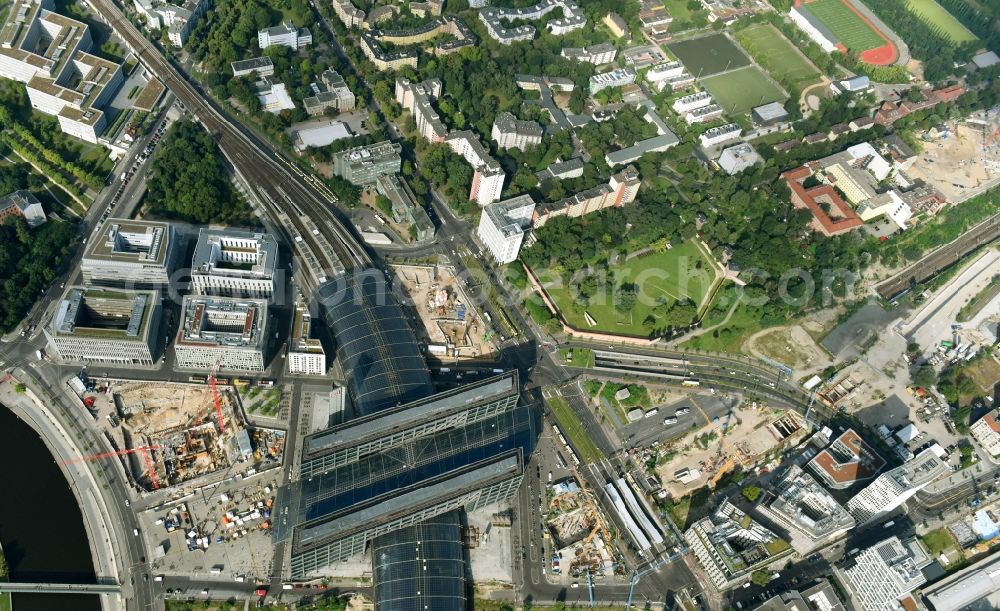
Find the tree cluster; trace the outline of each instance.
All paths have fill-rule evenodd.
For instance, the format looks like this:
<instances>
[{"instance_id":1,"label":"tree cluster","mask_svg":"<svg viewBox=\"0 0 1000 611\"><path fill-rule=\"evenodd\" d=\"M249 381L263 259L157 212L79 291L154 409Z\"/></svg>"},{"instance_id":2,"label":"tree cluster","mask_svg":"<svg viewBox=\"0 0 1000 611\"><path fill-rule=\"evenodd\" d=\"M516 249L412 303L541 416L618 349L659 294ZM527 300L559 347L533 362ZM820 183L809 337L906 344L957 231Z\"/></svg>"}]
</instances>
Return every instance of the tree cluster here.
<instances>
[{"instance_id":1,"label":"tree cluster","mask_svg":"<svg viewBox=\"0 0 1000 611\"><path fill-rule=\"evenodd\" d=\"M152 162L148 183L147 202L154 215L183 220L198 224L217 223L235 225L256 223L252 210L239 197L233 188L212 136L195 123L185 120L174 123L161 143Z\"/></svg>"},{"instance_id":2,"label":"tree cluster","mask_svg":"<svg viewBox=\"0 0 1000 611\"><path fill-rule=\"evenodd\" d=\"M77 238L75 225L67 222L49 222L31 230L22 218L14 216L6 218L0 226L0 327L5 333L14 330L21 322L41 291L49 285L72 250Z\"/></svg>"}]
</instances>

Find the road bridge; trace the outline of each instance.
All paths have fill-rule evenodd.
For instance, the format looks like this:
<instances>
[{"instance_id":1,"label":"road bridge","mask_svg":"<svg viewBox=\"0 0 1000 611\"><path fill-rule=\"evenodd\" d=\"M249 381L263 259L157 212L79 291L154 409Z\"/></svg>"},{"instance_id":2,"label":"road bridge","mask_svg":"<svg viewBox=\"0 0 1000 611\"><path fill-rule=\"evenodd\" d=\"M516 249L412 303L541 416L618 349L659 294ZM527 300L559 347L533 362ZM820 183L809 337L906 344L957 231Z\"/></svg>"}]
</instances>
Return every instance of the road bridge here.
<instances>
[{"instance_id":1,"label":"road bridge","mask_svg":"<svg viewBox=\"0 0 1000 611\"><path fill-rule=\"evenodd\" d=\"M118 594L121 590L121 586L114 584L79 584L57 583L44 583L0 582L0 592L40 594L38 593L65 594Z\"/></svg>"}]
</instances>

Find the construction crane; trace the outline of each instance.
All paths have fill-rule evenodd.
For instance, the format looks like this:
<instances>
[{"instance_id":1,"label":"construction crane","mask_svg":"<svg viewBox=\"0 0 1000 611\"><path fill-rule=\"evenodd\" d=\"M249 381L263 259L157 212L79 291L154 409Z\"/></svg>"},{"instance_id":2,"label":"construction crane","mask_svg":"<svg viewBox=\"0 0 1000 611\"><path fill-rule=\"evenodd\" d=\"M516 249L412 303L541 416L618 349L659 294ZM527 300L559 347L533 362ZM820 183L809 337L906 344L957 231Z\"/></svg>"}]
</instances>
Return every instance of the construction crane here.
<instances>
[{"instance_id":1,"label":"construction crane","mask_svg":"<svg viewBox=\"0 0 1000 611\"><path fill-rule=\"evenodd\" d=\"M154 490L159 488L158 478L156 477L154 464L151 455L152 450L162 449L162 446L145 446L135 448L84 456L63 461L62 464L73 464L83 462L92 462L98 460L137 453L142 455L146 464L147 472L150 478Z\"/></svg>"},{"instance_id":2,"label":"construction crane","mask_svg":"<svg viewBox=\"0 0 1000 611\"><path fill-rule=\"evenodd\" d=\"M208 376L208 380L212 393L216 414L220 438L224 433L223 417L220 398L217 385L216 374L220 366L221 360L221 354L212 367Z\"/></svg>"},{"instance_id":3,"label":"construction crane","mask_svg":"<svg viewBox=\"0 0 1000 611\"><path fill-rule=\"evenodd\" d=\"M730 444L726 439L725 435L732 413L731 409L728 414L725 428L719 426L717 422L709 417L702 407L691 397L689 400L699 411L705 419L707 423L713 427L717 433L720 441L719 450L716 455L716 462L721 455L724 449L727 451L727 457L723 464L717 468L710 481L713 487L719 480L726 473L735 465L738 458L742 466L746 466L750 461L750 457L738 448Z\"/></svg>"}]
</instances>

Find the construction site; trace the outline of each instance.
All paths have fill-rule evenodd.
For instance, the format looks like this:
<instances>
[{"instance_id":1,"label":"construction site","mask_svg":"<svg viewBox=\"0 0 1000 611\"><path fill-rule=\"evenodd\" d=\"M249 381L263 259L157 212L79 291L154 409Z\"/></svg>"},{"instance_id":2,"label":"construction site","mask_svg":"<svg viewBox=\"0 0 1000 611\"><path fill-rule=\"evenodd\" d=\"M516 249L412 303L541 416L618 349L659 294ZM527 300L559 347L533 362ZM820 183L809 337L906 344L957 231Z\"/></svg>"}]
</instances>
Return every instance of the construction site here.
<instances>
[{"instance_id":1,"label":"construction site","mask_svg":"<svg viewBox=\"0 0 1000 611\"><path fill-rule=\"evenodd\" d=\"M917 154L916 160L907 173L912 179L921 179L939 190L949 202L963 201L970 192L1000 180L1000 112L994 109L973 113L966 120L937 126L921 135L923 150Z\"/></svg>"},{"instance_id":2,"label":"construction site","mask_svg":"<svg viewBox=\"0 0 1000 611\"><path fill-rule=\"evenodd\" d=\"M280 464L284 449L284 432L248 428L242 417L237 395L231 387L216 385L211 377L208 384L120 381L109 383L109 390L100 398L108 410L109 437L127 459L131 474L139 487L150 490L190 483L205 476L226 471L229 476Z\"/></svg>"},{"instance_id":3,"label":"construction site","mask_svg":"<svg viewBox=\"0 0 1000 611\"><path fill-rule=\"evenodd\" d=\"M663 489L671 498L678 499L705 485L714 489L726 475L735 471L772 466L779 461L784 451L799 444L809 433L799 414L791 410L781 410L752 404L734 410L725 422L712 422L705 427L690 432L678 440L648 449L649 455L641 462L646 462L655 455L655 472Z\"/></svg>"},{"instance_id":4,"label":"construction site","mask_svg":"<svg viewBox=\"0 0 1000 611\"><path fill-rule=\"evenodd\" d=\"M437 265L400 265L393 267L402 293L419 318L421 324L418 329L421 341L426 344L428 354L437 358L479 358L490 354L494 351L492 324L473 306L452 269Z\"/></svg>"},{"instance_id":5,"label":"construction site","mask_svg":"<svg viewBox=\"0 0 1000 611\"><path fill-rule=\"evenodd\" d=\"M590 575L596 577L621 574L625 565L617 560L615 550L610 546L614 539L602 515L590 495L581 489L575 479L571 478L547 486L547 506L545 538L551 543L551 555L550 572L555 581L576 579L582 575Z\"/></svg>"}]
</instances>

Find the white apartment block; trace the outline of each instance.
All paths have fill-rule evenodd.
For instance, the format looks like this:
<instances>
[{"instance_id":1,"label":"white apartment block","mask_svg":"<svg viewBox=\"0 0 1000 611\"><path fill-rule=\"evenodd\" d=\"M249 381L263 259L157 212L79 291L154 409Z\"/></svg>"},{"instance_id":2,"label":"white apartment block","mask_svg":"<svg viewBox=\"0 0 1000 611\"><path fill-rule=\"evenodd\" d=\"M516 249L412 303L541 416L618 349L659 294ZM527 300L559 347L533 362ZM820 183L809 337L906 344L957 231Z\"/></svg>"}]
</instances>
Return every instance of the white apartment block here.
<instances>
[{"instance_id":1,"label":"white apartment block","mask_svg":"<svg viewBox=\"0 0 1000 611\"><path fill-rule=\"evenodd\" d=\"M301 304L296 304L293 316L287 359L288 373L300 375L325 375L327 370L326 356L320 340L310 338L311 326L311 317L307 308Z\"/></svg>"},{"instance_id":2,"label":"white apartment block","mask_svg":"<svg viewBox=\"0 0 1000 611\"><path fill-rule=\"evenodd\" d=\"M476 201L479 206L485 206L500 199L506 175L499 163L491 157L473 132L466 130L450 133L444 142L456 153L462 156L473 168L474 172L472 184L470 190L469 199Z\"/></svg>"},{"instance_id":3,"label":"white apartment block","mask_svg":"<svg viewBox=\"0 0 1000 611\"><path fill-rule=\"evenodd\" d=\"M285 21L281 25L263 29L258 31L258 44L260 49L263 50L273 45L280 45L288 47L294 51L312 44L312 35L308 28L303 28L299 29Z\"/></svg>"},{"instance_id":4,"label":"white apartment block","mask_svg":"<svg viewBox=\"0 0 1000 611\"><path fill-rule=\"evenodd\" d=\"M684 117L686 123L690 125L707 122L722 117L724 113L723 108L717 104L710 104L687 112Z\"/></svg>"},{"instance_id":5,"label":"white apartment block","mask_svg":"<svg viewBox=\"0 0 1000 611\"><path fill-rule=\"evenodd\" d=\"M859 526L863 526L895 510L928 484L950 472L948 465L940 459L933 449L927 449L902 465L882 474L847 502L847 508Z\"/></svg>"},{"instance_id":6,"label":"white apartment block","mask_svg":"<svg viewBox=\"0 0 1000 611\"><path fill-rule=\"evenodd\" d=\"M505 201L492 203L486 206L481 213L477 235L499 265L507 264L517 259L526 232L530 227L535 205L530 195L525 194Z\"/></svg>"},{"instance_id":7,"label":"white apartment block","mask_svg":"<svg viewBox=\"0 0 1000 611\"><path fill-rule=\"evenodd\" d=\"M732 123L711 128L702 133L699 138L703 147L708 147L739 139L742 133L742 128L737 124Z\"/></svg>"},{"instance_id":8,"label":"white apartment block","mask_svg":"<svg viewBox=\"0 0 1000 611\"><path fill-rule=\"evenodd\" d=\"M712 96L706 91L696 93L684 96L674 101L672 107L676 113L681 114L689 112L693 110L711 105L714 102Z\"/></svg>"},{"instance_id":9,"label":"white apartment block","mask_svg":"<svg viewBox=\"0 0 1000 611\"><path fill-rule=\"evenodd\" d=\"M1000 425L997 421L995 412L991 412L986 414L970 427L970 431L975 440L993 457L1000 456Z\"/></svg>"},{"instance_id":10,"label":"white apartment block","mask_svg":"<svg viewBox=\"0 0 1000 611\"><path fill-rule=\"evenodd\" d=\"M189 295L182 300L181 325L174 344L177 368L204 371L212 369L217 363L222 370L246 372L262 372L265 367L264 353L267 343L267 301L260 299L240 299L221 297L205 297Z\"/></svg>"},{"instance_id":11,"label":"white apartment block","mask_svg":"<svg viewBox=\"0 0 1000 611\"><path fill-rule=\"evenodd\" d=\"M158 332L160 313L160 294L156 291L130 291L73 286L68 289L57 305L56 312L44 330L51 355L66 363L95 363L121 365L152 366L154 362L153 350Z\"/></svg>"},{"instance_id":12,"label":"white apartment block","mask_svg":"<svg viewBox=\"0 0 1000 611\"><path fill-rule=\"evenodd\" d=\"M685 71L684 65L677 61L658 63L651 67L646 73L645 78L651 83L657 83L670 78L681 76Z\"/></svg>"},{"instance_id":13,"label":"white apartment block","mask_svg":"<svg viewBox=\"0 0 1000 611\"><path fill-rule=\"evenodd\" d=\"M174 263L175 237L173 227L168 223L149 221L136 221L112 218L105 223L100 234L89 243L81 262L81 271L87 284L154 286L168 284Z\"/></svg>"},{"instance_id":14,"label":"white apartment block","mask_svg":"<svg viewBox=\"0 0 1000 611\"><path fill-rule=\"evenodd\" d=\"M437 79L431 79L418 83L413 83L405 79L397 79L395 87L395 98L402 108L411 112L418 130L422 137L432 142L443 142L447 136L448 131L431 103L440 96L442 88L441 81Z\"/></svg>"},{"instance_id":15,"label":"white apartment block","mask_svg":"<svg viewBox=\"0 0 1000 611\"><path fill-rule=\"evenodd\" d=\"M191 268L191 287L193 292L203 295L219 295L237 297L271 297L275 289L275 273L277 266L278 248L276 239L271 234L229 229L203 229L199 231Z\"/></svg>"},{"instance_id":16,"label":"white apartment block","mask_svg":"<svg viewBox=\"0 0 1000 611\"><path fill-rule=\"evenodd\" d=\"M635 71L629 68L622 68L591 76L589 83L589 91L591 96L606 88L626 86L635 82L637 76Z\"/></svg>"},{"instance_id":17,"label":"white apartment block","mask_svg":"<svg viewBox=\"0 0 1000 611\"><path fill-rule=\"evenodd\" d=\"M497 144L498 148L503 149L515 148L523 151L530 146L534 146L541 143L543 131L540 125L533 121L520 120L511 113L503 112L498 114L492 126L491 137Z\"/></svg>"},{"instance_id":18,"label":"white apartment block","mask_svg":"<svg viewBox=\"0 0 1000 611\"><path fill-rule=\"evenodd\" d=\"M62 132L95 144L106 127L106 119L101 109L115 94L124 80L121 66L85 52L92 46L90 31L86 24L53 12L53 0L18 0L10 9L9 15L0 32L0 76L25 83L32 106L42 112L57 117Z\"/></svg>"},{"instance_id":19,"label":"white apartment block","mask_svg":"<svg viewBox=\"0 0 1000 611\"><path fill-rule=\"evenodd\" d=\"M845 570L847 584L854 607L864 611L886 611L904 608L898 601L925 583L926 579L921 569L932 561L915 538L903 543L897 537L892 536L864 550L855 557L855 565Z\"/></svg>"},{"instance_id":20,"label":"white apartment block","mask_svg":"<svg viewBox=\"0 0 1000 611\"><path fill-rule=\"evenodd\" d=\"M607 43L602 43L583 48L563 48L561 52L562 57L573 60L590 63L596 65L601 65L614 62L617 55L617 51L613 44Z\"/></svg>"},{"instance_id":21,"label":"white apartment block","mask_svg":"<svg viewBox=\"0 0 1000 611\"><path fill-rule=\"evenodd\" d=\"M133 0L133 4L137 12L145 17L149 30L158 30L164 27L168 29L168 38L174 46L179 47L184 45L196 23L199 16L204 13L209 4L209 0L187 0L182 6L159 0Z\"/></svg>"},{"instance_id":22,"label":"white apartment block","mask_svg":"<svg viewBox=\"0 0 1000 611\"><path fill-rule=\"evenodd\" d=\"M479 12L479 19L485 26L490 37L502 44L508 45L518 41L532 40L537 30L534 26L525 24L509 28L504 25L502 21L532 21L537 20L554 10L561 9L562 17L548 21L546 26L553 35L561 35L586 26L586 16L573 0L544 0L532 6L520 8L496 7L485 8Z\"/></svg>"}]
</instances>

